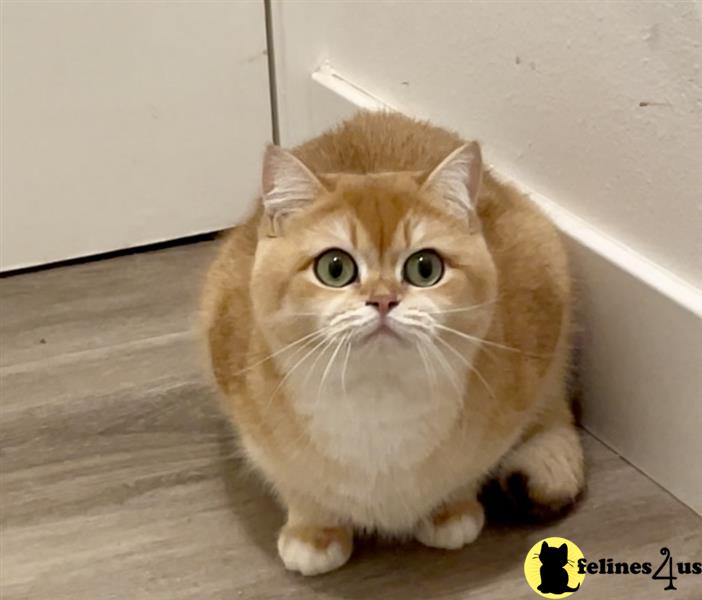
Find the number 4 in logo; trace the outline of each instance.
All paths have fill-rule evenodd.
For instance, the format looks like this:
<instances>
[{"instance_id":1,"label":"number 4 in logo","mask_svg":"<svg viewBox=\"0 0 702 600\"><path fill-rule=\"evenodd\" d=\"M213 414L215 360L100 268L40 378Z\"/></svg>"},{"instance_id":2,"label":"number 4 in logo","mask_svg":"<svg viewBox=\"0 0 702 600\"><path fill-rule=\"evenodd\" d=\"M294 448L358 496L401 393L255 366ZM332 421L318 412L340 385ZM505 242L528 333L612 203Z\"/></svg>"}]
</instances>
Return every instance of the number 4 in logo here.
<instances>
[{"instance_id":1,"label":"number 4 in logo","mask_svg":"<svg viewBox=\"0 0 702 600\"><path fill-rule=\"evenodd\" d=\"M677 590L677 589L672 582L678 578L673 575L673 563L670 551L667 547L662 547L660 553L665 557L652 577L653 580L667 580L668 584L664 589L664 591L673 590ZM667 565L669 572L667 576L661 574L661 573Z\"/></svg>"}]
</instances>

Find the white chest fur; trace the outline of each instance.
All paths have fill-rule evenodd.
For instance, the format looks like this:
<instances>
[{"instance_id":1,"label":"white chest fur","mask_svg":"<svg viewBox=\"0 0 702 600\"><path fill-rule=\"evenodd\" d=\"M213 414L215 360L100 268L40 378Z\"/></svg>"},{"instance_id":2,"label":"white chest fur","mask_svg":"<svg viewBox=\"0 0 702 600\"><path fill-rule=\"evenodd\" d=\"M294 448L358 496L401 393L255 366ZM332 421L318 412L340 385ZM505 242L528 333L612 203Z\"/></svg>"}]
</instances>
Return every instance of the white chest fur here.
<instances>
[{"instance_id":1,"label":"white chest fur","mask_svg":"<svg viewBox=\"0 0 702 600\"><path fill-rule=\"evenodd\" d=\"M452 381L437 363L428 367L436 369L433 377L429 374L416 349L412 347L401 347L391 341L386 345L378 342L366 351L355 351L347 364L341 357L327 370L327 360L322 359L312 370L291 376L290 389L297 412L307 417L310 437L319 452L340 463L367 474L371 482L377 476L398 469L405 470L422 461L443 441L456 420L464 390L457 382L466 380L457 372ZM445 367L457 368L447 363Z\"/></svg>"}]
</instances>

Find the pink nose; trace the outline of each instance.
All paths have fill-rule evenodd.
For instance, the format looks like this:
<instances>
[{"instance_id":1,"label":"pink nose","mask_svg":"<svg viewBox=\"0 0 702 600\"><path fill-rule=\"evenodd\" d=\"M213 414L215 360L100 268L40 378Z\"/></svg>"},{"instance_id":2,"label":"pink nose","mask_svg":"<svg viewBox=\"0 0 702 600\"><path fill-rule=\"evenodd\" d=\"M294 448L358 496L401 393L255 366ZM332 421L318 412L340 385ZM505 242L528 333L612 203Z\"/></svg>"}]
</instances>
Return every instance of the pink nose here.
<instances>
[{"instance_id":1,"label":"pink nose","mask_svg":"<svg viewBox=\"0 0 702 600\"><path fill-rule=\"evenodd\" d=\"M366 305L375 307L379 312L381 317L385 317L389 312L400 303L396 295L390 294L386 295L380 295L372 296L366 301Z\"/></svg>"}]
</instances>

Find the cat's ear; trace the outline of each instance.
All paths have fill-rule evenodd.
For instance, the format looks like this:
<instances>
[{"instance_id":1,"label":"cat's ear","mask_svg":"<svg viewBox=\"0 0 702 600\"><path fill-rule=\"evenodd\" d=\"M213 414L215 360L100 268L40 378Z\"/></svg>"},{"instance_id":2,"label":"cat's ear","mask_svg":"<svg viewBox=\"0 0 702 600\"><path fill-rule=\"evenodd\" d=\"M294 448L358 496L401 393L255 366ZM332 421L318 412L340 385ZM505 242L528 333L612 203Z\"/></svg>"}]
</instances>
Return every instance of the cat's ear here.
<instances>
[{"instance_id":1,"label":"cat's ear","mask_svg":"<svg viewBox=\"0 0 702 600\"><path fill-rule=\"evenodd\" d=\"M549 547L546 541L543 541L542 544L541 551L542 553L549 548Z\"/></svg>"},{"instance_id":2,"label":"cat's ear","mask_svg":"<svg viewBox=\"0 0 702 600\"><path fill-rule=\"evenodd\" d=\"M564 554L567 555L567 544L563 543L559 548L559 551Z\"/></svg>"},{"instance_id":3,"label":"cat's ear","mask_svg":"<svg viewBox=\"0 0 702 600\"><path fill-rule=\"evenodd\" d=\"M471 142L460 147L449 154L429 175L423 184L422 188L433 192L442 197L452 208L471 213L475 211L482 174L482 160L480 147L477 142Z\"/></svg>"},{"instance_id":4,"label":"cat's ear","mask_svg":"<svg viewBox=\"0 0 702 600\"><path fill-rule=\"evenodd\" d=\"M321 182L302 162L290 153L278 146L270 145L266 149L263 162L262 181L262 199L265 212L276 230L284 217L307 206L323 189Z\"/></svg>"}]
</instances>

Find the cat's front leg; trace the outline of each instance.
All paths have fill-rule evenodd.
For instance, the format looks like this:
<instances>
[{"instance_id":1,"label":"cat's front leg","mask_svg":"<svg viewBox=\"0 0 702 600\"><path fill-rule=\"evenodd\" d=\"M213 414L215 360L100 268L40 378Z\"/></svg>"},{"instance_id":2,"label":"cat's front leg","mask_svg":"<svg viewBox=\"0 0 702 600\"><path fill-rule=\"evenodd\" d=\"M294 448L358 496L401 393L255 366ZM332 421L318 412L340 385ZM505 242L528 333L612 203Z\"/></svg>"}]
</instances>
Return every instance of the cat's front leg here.
<instances>
[{"instance_id":1,"label":"cat's front leg","mask_svg":"<svg viewBox=\"0 0 702 600\"><path fill-rule=\"evenodd\" d=\"M279 533L277 546L280 557L288 570L299 572L304 575L315 575L325 573L338 568L347 562L351 555L353 544L353 531L349 525L342 524L332 517L310 506L303 507L292 503L288 508L288 517L286 523Z\"/></svg>"},{"instance_id":2,"label":"cat's front leg","mask_svg":"<svg viewBox=\"0 0 702 600\"><path fill-rule=\"evenodd\" d=\"M424 545L436 548L453 550L458 549L476 540L482 530L485 520L483 508L476 498L474 490L457 496L444 502L427 517L420 522L415 531L415 538Z\"/></svg>"}]
</instances>

